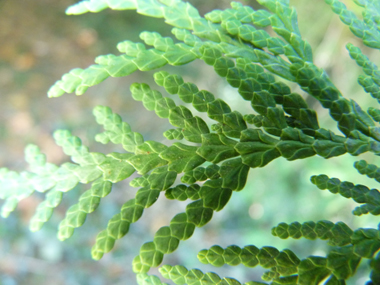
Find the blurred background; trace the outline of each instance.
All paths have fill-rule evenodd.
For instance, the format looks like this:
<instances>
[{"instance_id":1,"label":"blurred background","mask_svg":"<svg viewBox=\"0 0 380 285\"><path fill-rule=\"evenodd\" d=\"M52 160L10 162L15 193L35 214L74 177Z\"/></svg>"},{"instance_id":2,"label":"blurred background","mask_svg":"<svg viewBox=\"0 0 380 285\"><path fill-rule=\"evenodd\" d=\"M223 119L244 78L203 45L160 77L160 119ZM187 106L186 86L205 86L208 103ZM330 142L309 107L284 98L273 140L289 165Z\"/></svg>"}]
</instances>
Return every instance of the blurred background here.
<instances>
[{"instance_id":1,"label":"blurred background","mask_svg":"<svg viewBox=\"0 0 380 285\"><path fill-rule=\"evenodd\" d=\"M125 40L139 41L139 33L143 31L156 31L167 37L172 29L161 20L142 16L133 11L117 11L105 10L100 13L77 16L65 16L65 8L76 1L68 0L55 1L45 0L23 1L0 0L0 166L19 171L27 167L23 157L24 147L30 143L38 145L51 163L59 164L69 160L51 138L55 129L69 129L94 151L110 152L123 151L121 147L112 145L103 146L93 141L94 135L102 131L92 116L92 109L99 104L109 106L147 139L168 143L161 134L170 127L166 120L157 120L155 114L147 111L130 97L129 87L132 82L145 82L156 88L152 79L153 72L137 72L125 78L111 78L87 91L83 96L65 95L59 98L48 99L46 93L50 86L65 73L76 67L85 68L93 63L95 57L102 54L116 53L116 43ZM164 259L167 264L183 264L190 268L196 267L239 279L244 282L251 280L259 281L263 271L259 268L246 270L243 266L215 268L203 265L196 259L196 252L214 244L224 246L253 244L259 247L267 245L275 246L279 249L290 248L303 258L310 254L325 255L328 249L324 241L282 240L270 235L270 229L281 222L321 220L343 221L353 227L377 227L376 221L369 216L355 217L350 213L356 205L350 201L319 190L308 181L311 175L324 173L341 179L376 187L375 182L359 175L352 166L356 158L346 156L326 160L316 157L301 161L288 162L282 158L276 160L263 169L252 169L246 188L233 196L224 210L215 214L213 220L203 228L197 230L191 239L181 243L178 250ZM91 260L90 250L97 233L105 228L109 219L120 210L122 204L134 196L136 190L128 186L130 179L114 186L112 193L102 201L97 211L89 215L84 226L75 230L74 236L63 243L56 238L57 226L64 217L66 209L75 202L86 187L78 187L66 194L61 205L57 208L51 220L38 233L30 233L27 223L44 196L34 195L22 201L15 212L0 222L0 285L24 284L90 285L111 284L135 284L131 263L143 242L152 240L156 229L169 224L171 217L185 209L186 202L167 201L163 195L157 203L145 211L141 221L132 225L128 235L117 242L113 251L98 261ZM351 42L360 47L376 63L380 54L363 46L350 32L323 1L290 0L291 4L297 8L301 33L313 46L315 63L326 70L345 96L359 102L364 109L378 104L355 82L360 70L349 57L344 44ZM235 109L245 113L251 112L243 100L236 99L239 94L202 62L195 62L182 67L164 69L182 75L185 80L196 83L200 89L205 89L228 102ZM228 9L230 1L193 0L189 2L198 8L202 16L213 9ZM321 126L337 130L325 110L310 98L306 99L318 111ZM348 284L365 284L368 267L364 261L356 278L351 279ZM360 9L348 0L345 4L360 15ZM252 0L241 2L258 9L257 3ZM374 162L372 155L362 155L369 162ZM297 87L292 85L293 91L305 95Z\"/></svg>"}]
</instances>

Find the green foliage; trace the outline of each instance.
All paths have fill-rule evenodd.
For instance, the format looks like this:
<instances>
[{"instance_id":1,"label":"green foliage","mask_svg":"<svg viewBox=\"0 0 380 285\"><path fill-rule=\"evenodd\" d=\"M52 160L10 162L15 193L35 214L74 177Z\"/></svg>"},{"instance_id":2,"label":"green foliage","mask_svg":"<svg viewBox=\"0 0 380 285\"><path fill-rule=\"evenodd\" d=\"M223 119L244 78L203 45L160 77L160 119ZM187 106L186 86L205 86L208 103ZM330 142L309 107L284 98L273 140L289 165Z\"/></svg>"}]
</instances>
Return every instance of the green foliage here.
<instances>
[{"instance_id":1,"label":"green foliage","mask_svg":"<svg viewBox=\"0 0 380 285\"><path fill-rule=\"evenodd\" d=\"M116 241L128 233L130 224L138 221L146 208L152 207L163 191L167 199L183 201L189 200L185 212L175 215L168 226L163 226L155 233L153 241L144 243L133 261L133 270L137 275L138 284L165 284L156 276L148 275L150 268L160 266L165 255L174 252L180 245L180 241L189 239L197 228L205 225L212 219L214 211L221 211L229 201L232 193L244 190L250 168L263 167L276 158L282 157L290 161L317 155L326 159L348 153L355 156L368 152L380 156L380 110L372 107L366 112L354 101L344 97L325 71L314 64L311 46L301 37L297 22L297 14L287 0L257 0L266 9L256 10L236 2L231 3L231 9L211 11L202 18L193 6L180 0L86 0L67 8L67 14L79 14L100 11L107 8L121 10L132 9L145 16L164 18L167 24L174 26L172 32L177 42L154 32L141 32L140 37L145 44L125 41L116 46L122 55L107 55L96 57L95 64L85 69L73 69L53 85L48 93L48 97L58 97L66 93L84 94L86 90L110 77L126 76L138 70L147 71L161 68L168 64L174 66L183 65L198 59L210 66L250 104L253 112L246 114L231 109L227 102L177 75L162 71L154 73L154 81L169 94L178 97L184 104L180 104L144 83L133 83L130 89L133 100L140 101L148 111L154 111L158 117L167 119L174 129L165 130L164 137L175 142L168 146L157 141L147 141L108 107L96 106L93 113L98 124L103 125L104 131L96 136L94 140L104 144L111 142L122 146L126 152L104 154L89 151L76 136L62 129L53 134L56 142L72 160L59 166L47 163L45 157L35 145L29 145L25 151L25 157L30 166L28 171L18 173L4 168L0 169L0 198L5 200L1 215L6 218L17 206L18 202L36 191L46 193L45 199L38 207L29 225L32 231L37 231L51 218L54 209L60 204L64 192L74 189L78 183L91 185L66 212L66 216L59 225L58 238L64 241L72 236L75 228L82 227L88 214L96 210L101 200L110 193L112 186L136 173L130 185L138 189L134 197L123 204L119 212L110 219L106 228L97 235L91 256L97 260L114 247ZM351 229L344 222L323 221L281 223L272 229L272 234L282 239L299 238L326 240L331 247L326 256L299 257L289 249L280 250L270 246L259 248L253 245L243 246L231 245L225 248L215 245L198 253L199 261L216 266L241 264L247 267L260 266L269 270L261 276L264 282L250 281L244 284L344 284L354 274L362 259L368 259L371 270L367 284L380 284L380 229L367 228ZM338 0L325 0L328 5L363 43L371 48L380 48L380 5L374 0L355 0L356 4L364 8L361 21ZM376 216L380 214L380 194L378 190L317 174L310 179L320 189L349 198L360 205L353 211L354 215L372 214ZM176 284L242 284L234 279L181 266L163 265L159 270L163 278L170 279ZM349 54L363 70L364 74L359 76L358 81L365 91L380 102L380 73L377 66L357 47L350 43L346 45ZM316 111L310 107L302 94L292 92L287 82L295 83L307 94L318 100L322 107L328 109L341 134L320 127ZM360 159L354 166L360 173L380 182L380 172L377 166ZM183 184L176 183L178 177Z\"/></svg>"}]
</instances>

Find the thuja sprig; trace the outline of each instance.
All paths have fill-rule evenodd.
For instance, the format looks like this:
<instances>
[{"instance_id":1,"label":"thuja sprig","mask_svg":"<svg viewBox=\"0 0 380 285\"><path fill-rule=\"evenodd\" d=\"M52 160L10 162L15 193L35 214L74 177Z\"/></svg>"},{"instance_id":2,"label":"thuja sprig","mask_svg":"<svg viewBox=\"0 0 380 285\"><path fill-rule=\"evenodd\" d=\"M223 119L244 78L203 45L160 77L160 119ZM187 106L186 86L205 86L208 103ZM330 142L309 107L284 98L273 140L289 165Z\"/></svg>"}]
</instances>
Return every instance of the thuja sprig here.
<instances>
[{"instance_id":1,"label":"thuja sprig","mask_svg":"<svg viewBox=\"0 0 380 285\"><path fill-rule=\"evenodd\" d=\"M193 269L189 270L183 266L178 265L176 266L165 265L160 268L160 272L163 276L165 278L172 280L176 284L180 285L189 284L205 284L228 285L241 285L241 283L235 279L226 277L222 278L215 273L211 272L204 273L198 269ZM246 282L245 285L255 285L255 283ZM261 282L257 284L262 284Z\"/></svg>"},{"instance_id":2,"label":"thuja sprig","mask_svg":"<svg viewBox=\"0 0 380 285\"><path fill-rule=\"evenodd\" d=\"M231 109L228 102L206 90L199 90L195 83L187 82L179 75L162 70L154 74L154 81L172 96L178 96L180 103L144 83L133 83L130 89L131 97L160 118L167 119L174 128L164 132L164 136L173 142L167 145L154 140L147 141L117 114L108 107L98 106L94 108L95 119L105 130L94 138L103 145L110 142L120 145L125 151L106 154L90 152L79 139L63 129L53 134L56 142L72 160L59 166L47 163L45 157L36 146L31 145L26 148L25 157L30 166L29 171L19 173L0 168L0 198L6 200L1 211L5 218L15 209L19 201L37 191L46 193L45 200L39 205L31 222L31 231L39 230L62 200L63 193L74 189L79 183L91 185L68 210L59 226L58 237L62 240L69 238L111 191L112 185L136 174L130 185L138 189L134 198L126 201L97 236L92 251L92 258L98 259L111 250L117 241L128 233L131 224L138 222L145 210L158 201L162 191L169 200L188 201L185 211L174 216L167 226L162 227L155 233L152 241L143 244L133 262L138 284L165 284L156 276L148 275L150 268L160 266L165 255L174 252L182 241L189 239L197 227L205 226L212 219L214 211L220 211L227 205L233 192L244 190L250 168L263 167L277 158L282 157L290 161L318 155L326 159L348 153L355 156L367 152L380 155L380 110L371 106L365 113L355 101L346 99L327 74L313 62L312 48L302 37L298 27L296 10L289 5L289 0L258 0L266 9L257 10L232 1L231 9L215 10L201 17L196 8L180 0L86 0L73 5L66 10L68 14L98 12L104 9L131 10L146 16L162 18L170 25L175 39L163 36L156 32L143 32L139 35L143 43L135 43L127 40L116 45L121 55L105 55L97 57L94 64L85 69L73 69L54 84L48 92L50 98L73 92L80 96L89 88L111 77L126 76L138 70L147 71L161 68L168 64L173 66L184 65L198 59L213 67L216 74L225 79L253 109L246 114ZM345 284L345 280L353 276L362 258L370 259L370 284L380 284L379 262L380 236L378 229L351 229L345 223L325 221L282 223L272 229L272 234L281 238L301 238L326 240L332 248L325 256L309 256L301 260L289 248L281 251L271 246L258 248L253 245L241 247L234 245L223 248L217 245L201 251L198 256L201 262L217 266L242 264L248 267L261 266L269 270L261 278L270 284L321 284ZM354 2L365 9L361 21L338 0L325 0L332 9L364 44L373 48L380 48L379 24L380 6L373 0L357 0ZM361 205L354 210L355 215L380 213L380 195L378 190L317 174L310 179L318 187L353 200ZM163 265L160 270L161 275L177 284L243 284L235 279L180 266ZM359 84L376 99L380 98L380 74L377 66L356 46L347 44L349 54L366 73L358 78ZM303 91L318 100L330 113L342 134L320 127L316 111L310 107L302 94L293 92L286 82L297 83ZM379 181L379 168L362 160L355 163L355 168L362 174ZM269 284L251 280L244 285ZM180 176L181 184L175 183Z\"/></svg>"},{"instance_id":3,"label":"thuja sprig","mask_svg":"<svg viewBox=\"0 0 380 285\"><path fill-rule=\"evenodd\" d=\"M22 172L20 175L14 172L11 172L6 169L2 169L1 181L2 185L1 192L4 199L7 199L7 203L3 205L3 215L5 216L15 209L19 200L31 195L34 191L47 192L46 198L38 207L34 216L32 217L30 227L32 231L36 231L40 229L44 223L50 219L53 209L58 206L62 198L62 193L72 190L78 183L88 183L102 176L103 172L98 166L102 164L106 158L105 154L89 152L87 147L83 146L79 138L71 135L68 131L60 130L55 132L54 136L56 143L62 147L64 152L72 158L73 163L68 162L63 164L59 167L47 162L45 157L36 146L32 145L28 146L25 151L26 160L30 165L30 172Z\"/></svg>"},{"instance_id":4,"label":"thuja sprig","mask_svg":"<svg viewBox=\"0 0 380 285\"><path fill-rule=\"evenodd\" d=\"M354 209L353 214L356 215L360 215L370 213L374 215L380 215L380 192L376 189L370 189L364 185L354 185L353 183L345 181L346 182L342 182L337 178L330 178L326 175L319 175L311 177L312 183L316 185L323 190L328 189L331 193L338 194L346 198L352 198L356 203L364 204Z\"/></svg>"},{"instance_id":5,"label":"thuja sprig","mask_svg":"<svg viewBox=\"0 0 380 285\"><path fill-rule=\"evenodd\" d=\"M365 175L370 178L372 178L376 180L378 182L380 182L380 168L373 164L368 164L365 160L361 160L356 162L355 162L354 166L358 171L360 174Z\"/></svg>"},{"instance_id":6,"label":"thuja sprig","mask_svg":"<svg viewBox=\"0 0 380 285\"><path fill-rule=\"evenodd\" d=\"M364 44L372 48L380 49L380 33L375 25L374 20L379 13L380 7L376 1L366 0L359 0L354 2L357 4L365 8L363 14L364 18L363 21L358 19L353 12L348 10L344 4L338 0L325 0L325 2L331 6L333 12L339 15L340 18L343 23L349 26L350 29L354 35L362 39Z\"/></svg>"}]
</instances>

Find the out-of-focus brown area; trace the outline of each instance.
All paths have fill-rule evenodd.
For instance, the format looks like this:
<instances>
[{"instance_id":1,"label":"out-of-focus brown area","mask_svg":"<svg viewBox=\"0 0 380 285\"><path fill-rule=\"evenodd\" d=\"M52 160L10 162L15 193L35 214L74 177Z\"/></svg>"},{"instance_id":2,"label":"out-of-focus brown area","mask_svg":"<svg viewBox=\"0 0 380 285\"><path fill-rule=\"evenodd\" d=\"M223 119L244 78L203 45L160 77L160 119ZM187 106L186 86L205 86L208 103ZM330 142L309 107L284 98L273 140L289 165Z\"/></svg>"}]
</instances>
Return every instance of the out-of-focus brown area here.
<instances>
[{"instance_id":1,"label":"out-of-focus brown area","mask_svg":"<svg viewBox=\"0 0 380 285\"><path fill-rule=\"evenodd\" d=\"M51 137L52 131L68 118L80 121L78 112L88 103L90 98L84 98L75 102L72 98L49 100L46 95L49 86L62 76L62 74L77 66L85 67L92 63L95 55L106 50L108 45L99 43L98 33L92 28L86 27L85 23L64 15L65 7L73 2L67 0L56 2L40 0L41 1L2 1L0 11L0 36L1 40L0 51L0 83L1 89L0 122L1 134L0 165L5 165L17 168L26 143L36 143L48 154L50 162L59 162L62 158L62 153L55 145Z\"/></svg>"},{"instance_id":2,"label":"out-of-focus brown area","mask_svg":"<svg viewBox=\"0 0 380 285\"><path fill-rule=\"evenodd\" d=\"M138 34L144 30L157 31L164 35L170 35L170 28L160 19L154 19L137 15L135 11L115 11L105 10L100 13L77 16L64 15L65 8L76 1L69 0L54 1L48 0L19 1L15 0L0 0L0 166L20 171L27 167L22 157L25 146L30 143L38 145L47 156L49 162L59 164L68 159L54 142L51 134L58 128L69 129L94 151L123 151L119 146L103 146L93 142L93 136L102 130L96 123L91 113L93 107L99 104L110 106L147 139L163 140L162 132L171 126L164 120L157 120L155 114L147 111L129 97L129 85L133 82L143 82L152 83L152 72L145 73L139 72L125 78L111 78L87 91L82 97L67 93L59 98L48 99L46 93L50 86L65 73L76 67L85 68L93 63L96 56L103 54L117 53L116 44L126 39L138 41ZM115 249L98 262L90 259L90 249L98 232L105 228L108 221L133 194L128 183L116 187L94 214L89 215L84 226L76 230L74 236L69 241L59 242L56 237L57 226L64 216L67 208L77 202L79 194L69 192L60 206L56 210L51 222L47 223L39 233L29 233L28 222L36 207L43 199L42 195L35 195L22 201L15 212L7 220L0 219L0 284L52 284L56 285L92 284L136 284L130 265L142 242L151 240L158 227L166 225L175 214L183 210L186 205L163 200L147 210L141 221L132 227L128 236L117 242ZM179 255L171 255L164 261L173 264L190 262L192 266L202 266L196 259L196 251L216 243L226 246L234 242L244 247L244 243L274 245L278 240L270 237L270 228L282 221L290 222L298 219L300 215L306 219L327 218L320 215L326 211L335 219L347 219L355 225L354 221L343 214L351 205L323 200L316 189L308 183L307 168L330 170L343 169L344 163L340 164L334 160L325 164L319 160L313 160L307 167L301 162L293 162L292 167L283 166L281 161L272 163L263 170L254 170L254 179L247 184L247 188L220 213L216 214L214 220L204 231L198 230L192 239L180 245ZM360 71L348 57L344 45L348 40L360 46L360 41L352 37L349 31L329 9L323 1L309 1L295 0L290 2L297 7L301 32L312 45L316 64L326 69L343 94L358 101L366 106L373 104L369 95L363 100L363 91L355 82ZM230 103L248 110L250 106L238 106L244 101L235 99L238 95L221 80L206 64L193 63L187 66L171 69L198 85L202 89L207 89ZM203 14L216 8L222 9L227 8L230 1L211 1L195 0L191 1ZM257 272L244 273L238 268L223 268L222 274L240 278L260 280ZM325 124L331 123L325 110L312 100L308 99L321 113L320 120ZM319 243L300 246L296 243L296 251L305 252L305 248L318 250ZM374 52L364 47L371 59L378 60ZM283 201L292 197L292 203L285 207ZM241 2L258 7L254 0ZM290 241L285 241L286 246L295 245ZM303 92L293 86L295 92ZM354 5L347 3L357 12Z\"/></svg>"}]
</instances>

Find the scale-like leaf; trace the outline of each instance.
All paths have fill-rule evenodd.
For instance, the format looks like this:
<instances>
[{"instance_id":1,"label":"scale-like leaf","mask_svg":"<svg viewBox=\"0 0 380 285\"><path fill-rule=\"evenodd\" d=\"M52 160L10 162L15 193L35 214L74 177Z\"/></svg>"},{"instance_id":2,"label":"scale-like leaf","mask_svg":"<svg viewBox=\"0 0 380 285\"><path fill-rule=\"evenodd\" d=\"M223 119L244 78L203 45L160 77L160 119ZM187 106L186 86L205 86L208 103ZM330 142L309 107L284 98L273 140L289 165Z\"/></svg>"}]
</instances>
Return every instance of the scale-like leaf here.
<instances>
[{"instance_id":1,"label":"scale-like leaf","mask_svg":"<svg viewBox=\"0 0 380 285\"><path fill-rule=\"evenodd\" d=\"M197 151L198 147L190 146L180 143L175 143L164 151L160 153L160 157L169 163L168 165L169 169L178 173L189 171L202 164L206 160L198 155Z\"/></svg>"},{"instance_id":2,"label":"scale-like leaf","mask_svg":"<svg viewBox=\"0 0 380 285\"><path fill-rule=\"evenodd\" d=\"M30 230L37 231L51 218L53 211L61 202L63 193L77 188L78 183L93 185L79 197L78 203L69 206L65 217L59 225L58 238L62 240L69 238L77 228L83 225L88 214L96 210L102 198L110 193L112 185L128 178L138 172L129 185L138 188L134 197L123 204L119 212L110 219L106 228L97 235L92 251L93 259L99 259L113 248L117 240L128 234L130 225L138 221L146 208L152 207L163 190L167 199L181 201L190 200L184 213L176 214L168 226L159 227L151 242L144 243L132 264L139 285L164 284L158 277L146 274L151 268L160 265L165 255L174 252L182 240L190 239L196 227L202 227L210 221L214 212L225 208L233 192L244 188L250 168L262 167L278 157L293 160L318 155L326 159L347 153L355 156L368 151L380 156L380 111L372 106L366 113L354 100L345 98L323 69L314 64L311 46L302 38L298 24L297 13L288 0L258 0L266 9L257 10L237 2L231 2L231 9L215 10L203 17L192 5L181 0L85 0L68 7L67 14L98 12L105 9L132 10L149 17L163 18L167 24L174 26L172 32L175 38L165 37L156 32L141 32L142 44L125 40L116 45L121 55L110 54L97 57L94 64L84 69L76 68L64 75L48 91L48 97L58 97L66 93L83 94L90 87L98 84L110 77L126 76L138 70L147 71L161 68L168 64L175 66L184 65L198 59L209 65L252 106L253 112L245 114L230 107L228 100L234 100L233 93L218 98L208 91L198 89L196 84L185 81L181 76L163 71L154 74L155 82L170 94L178 96L183 105L142 83L133 83L130 89L133 100L141 101L145 108L161 118L166 118L173 127L164 133L165 139L182 141L167 145L154 139L147 141L108 107L98 106L93 110L96 120L105 130L94 138L97 142L119 144L128 152L104 154L90 151L79 139L66 130L59 130L53 134L56 142L72 160L58 166L51 164L36 146L30 145L24 150L29 169L20 173L0 168L0 198L5 200L1 214L6 217L16 208L19 201L38 191L46 194L45 199L38 205L30 223ZM271 284L345 284L345 280L353 276L363 258L370 261L370 284L380 283L379 257L380 239L379 229L369 228L352 229L342 222L323 221L281 223L272 229L272 234L284 239L289 237L327 240L331 248L325 256L310 256L301 260L289 249L279 250L271 246L262 247L229 245L225 248L216 245L198 254L199 261L217 266L242 264L247 267L260 266L268 270L260 277L266 282L248 281L244 285ZM363 10L362 21L339 0L325 0L327 4L365 45L380 49L380 6L376 0L354 0ZM310 179L320 188L353 200L360 205L352 211L356 215L368 214L380 215L380 191L320 174ZM170 278L175 284L240 285L238 280L179 266L164 265L160 270L164 278ZM364 75L359 75L358 82L374 98L380 100L380 74L377 66L357 47L348 43L347 48L351 57L363 69ZM343 135L338 135L330 130L320 128L316 112L308 103L307 95L314 97L329 113ZM355 168L362 174L380 181L378 167L362 160L355 163ZM297 83L306 95L294 93L285 81ZM208 119L216 121L210 127Z\"/></svg>"}]
</instances>

